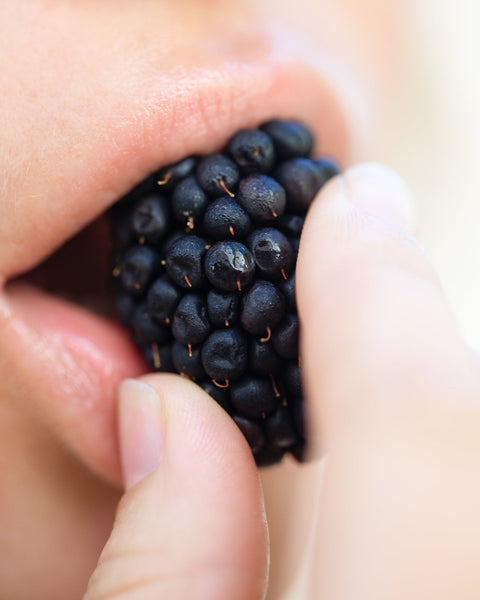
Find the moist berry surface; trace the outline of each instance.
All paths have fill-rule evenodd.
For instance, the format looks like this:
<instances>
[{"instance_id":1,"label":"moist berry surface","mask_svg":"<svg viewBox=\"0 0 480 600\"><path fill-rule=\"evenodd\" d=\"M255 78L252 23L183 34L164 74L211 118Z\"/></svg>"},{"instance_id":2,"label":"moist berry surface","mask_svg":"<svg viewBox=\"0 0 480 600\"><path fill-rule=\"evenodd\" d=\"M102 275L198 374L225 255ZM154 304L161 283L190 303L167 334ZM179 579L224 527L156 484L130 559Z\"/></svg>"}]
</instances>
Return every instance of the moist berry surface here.
<instances>
[{"instance_id":1,"label":"moist berry surface","mask_svg":"<svg viewBox=\"0 0 480 600\"><path fill-rule=\"evenodd\" d=\"M152 174L111 208L113 247L113 285L118 317L127 328L153 371L176 372L198 383L233 419L245 437L259 466L278 463L287 451L299 461L305 456L304 416L299 349L299 325L295 297L295 268L301 232L308 207L322 186L339 172L337 163L329 157L312 158L314 139L310 130L298 121L272 120L255 129L242 130L231 137L222 152L202 157L189 156Z\"/></svg>"}]
</instances>

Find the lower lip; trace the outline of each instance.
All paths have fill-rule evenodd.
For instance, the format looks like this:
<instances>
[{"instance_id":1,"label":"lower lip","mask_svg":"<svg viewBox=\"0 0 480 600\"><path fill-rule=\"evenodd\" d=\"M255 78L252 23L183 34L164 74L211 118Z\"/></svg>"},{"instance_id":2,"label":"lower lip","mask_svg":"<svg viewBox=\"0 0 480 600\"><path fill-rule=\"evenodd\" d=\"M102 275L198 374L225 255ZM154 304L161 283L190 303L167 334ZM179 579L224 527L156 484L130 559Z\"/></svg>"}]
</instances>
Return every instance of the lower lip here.
<instances>
[{"instance_id":1,"label":"lower lip","mask_svg":"<svg viewBox=\"0 0 480 600\"><path fill-rule=\"evenodd\" d=\"M0 355L13 357L12 376L22 393L21 401L27 401L30 411L32 402L44 425L49 428L92 470L113 483L121 484L121 476L117 447L115 408L115 391L120 381L128 377L135 377L149 370L136 350L127 333L119 326L82 308L52 296L30 285L18 282L7 286L7 303L4 312L6 326L15 330L13 335L8 335L9 345Z\"/></svg>"}]
</instances>

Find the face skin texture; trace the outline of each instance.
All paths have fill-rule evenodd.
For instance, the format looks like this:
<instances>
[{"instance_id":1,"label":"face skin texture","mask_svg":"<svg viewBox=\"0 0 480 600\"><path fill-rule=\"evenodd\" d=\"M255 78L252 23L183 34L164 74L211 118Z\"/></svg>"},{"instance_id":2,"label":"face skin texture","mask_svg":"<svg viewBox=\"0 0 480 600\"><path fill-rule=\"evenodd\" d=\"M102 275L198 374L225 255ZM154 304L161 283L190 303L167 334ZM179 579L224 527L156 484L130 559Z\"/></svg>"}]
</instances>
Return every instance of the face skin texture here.
<instances>
[{"instance_id":1,"label":"face skin texture","mask_svg":"<svg viewBox=\"0 0 480 600\"><path fill-rule=\"evenodd\" d=\"M310 125L321 140L320 149L349 162L370 122L370 98L382 98L387 62L398 59L389 35L388 52L380 53L387 39L386 28L373 28L360 17L358 2L254 2L236 1L130 2L116 0L73 2L50 0L4 2L0 2L0 70L2 77L0 100L0 281L3 285L0 300L0 578L3 597L15 600L31 598L46 599L80 598L110 530L122 489L114 417L114 394L119 381L146 371L124 332L101 317L32 288L22 278L102 213L118 198L154 169L192 153L207 153L219 148L234 131L276 117L297 117ZM75 271L69 294L89 287L82 277L101 281L104 247L80 243L87 272ZM286 506L278 503L272 514L272 590L281 591L283 584L275 569L282 559L274 548L286 531L276 524ZM278 493L279 478L301 476L291 464L265 475L267 503ZM383 23L384 15L373 2L361 4ZM61 276L66 275L61 258L55 264ZM75 245L68 256L75 260Z\"/></svg>"}]
</instances>

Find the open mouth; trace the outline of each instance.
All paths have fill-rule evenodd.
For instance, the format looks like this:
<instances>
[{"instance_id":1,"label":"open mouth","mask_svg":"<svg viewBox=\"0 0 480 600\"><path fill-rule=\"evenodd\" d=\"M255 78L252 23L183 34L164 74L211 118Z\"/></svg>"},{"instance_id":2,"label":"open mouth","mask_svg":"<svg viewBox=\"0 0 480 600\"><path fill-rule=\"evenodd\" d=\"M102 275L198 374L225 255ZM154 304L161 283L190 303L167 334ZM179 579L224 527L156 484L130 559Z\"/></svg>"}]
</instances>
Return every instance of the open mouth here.
<instances>
[{"instance_id":1,"label":"open mouth","mask_svg":"<svg viewBox=\"0 0 480 600\"><path fill-rule=\"evenodd\" d=\"M75 191L76 196L59 217L55 214L37 231L30 231L26 252L5 273L8 281L0 298L0 323L3 335L0 345L2 355L13 357L7 367L25 402L36 407L41 422L75 455L93 471L116 485L121 482L116 433L115 404L116 387L123 378L137 376L149 370L125 329L115 320L111 287L111 244L108 219L105 212L114 202L150 173L189 154L205 154L219 149L237 129L254 126L273 117L297 118L310 125L321 141L321 150L345 161L348 141L346 120L330 82L309 65L299 61L280 62L267 60L246 72L244 65L233 65L212 83L211 72L187 88L182 98L176 81L171 95L176 101L165 101L164 110L144 124L143 136L138 136L138 123L128 125L121 143L107 148L103 139L88 160L91 174ZM212 108L208 115L195 109L202 103ZM155 135L162 141L156 147L151 143ZM167 128L168 140L161 133ZM104 157L100 165L97 156Z\"/></svg>"},{"instance_id":2,"label":"open mouth","mask_svg":"<svg viewBox=\"0 0 480 600\"><path fill-rule=\"evenodd\" d=\"M82 307L94 314L108 318L112 317L114 310L109 284L110 266L109 256L112 250L109 221L107 215L102 215L71 239L39 265L20 278L13 280L10 285L21 283L29 284L38 288L49 294Z\"/></svg>"}]
</instances>

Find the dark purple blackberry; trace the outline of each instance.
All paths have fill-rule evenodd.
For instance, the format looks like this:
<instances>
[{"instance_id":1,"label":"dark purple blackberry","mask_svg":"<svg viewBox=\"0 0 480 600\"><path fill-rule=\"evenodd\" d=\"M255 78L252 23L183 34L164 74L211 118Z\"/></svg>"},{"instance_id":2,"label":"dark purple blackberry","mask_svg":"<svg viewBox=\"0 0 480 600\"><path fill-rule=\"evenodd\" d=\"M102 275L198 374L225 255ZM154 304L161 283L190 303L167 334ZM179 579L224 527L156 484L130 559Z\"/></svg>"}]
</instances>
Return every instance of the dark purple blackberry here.
<instances>
[{"instance_id":1,"label":"dark purple blackberry","mask_svg":"<svg viewBox=\"0 0 480 600\"><path fill-rule=\"evenodd\" d=\"M177 222L187 228L194 229L197 222L202 216L208 204L208 197L200 187L197 182L195 176L190 176L179 182L173 191L171 201L173 215Z\"/></svg>"},{"instance_id":2,"label":"dark purple blackberry","mask_svg":"<svg viewBox=\"0 0 480 600\"><path fill-rule=\"evenodd\" d=\"M287 314L281 323L274 329L272 336L272 342L275 350L281 357L289 359L294 359L298 356L299 332L299 324L298 317L293 314Z\"/></svg>"},{"instance_id":3,"label":"dark purple blackberry","mask_svg":"<svg viewBox=\"0 0 480 600\"><path fill-rule=\"evenodd\" d=\"M296 273L294 272L290 277L285 280L278 282L278 286L280 290L283 294L286 300L287 306L288 309L293 312L296 312L297 308L296 303Z\"/></svg>"},{"instance_id":4,"label":"dark purple blackberry","mask_svg":"<svg viewBox=\"0 0 480 600\"><path fill-rule=\"evenodd\" d=\"M208 317L206 304L200 295L193 294L186 294L179 303L173 318L172 331L174 338L182 344L191 346L202 343L211 331L211 325Z\"/></svg>"},{"instance_id":5,"label":"dark purple blackberry","mask_svg":"<svg viewBox=\"0 0 480 600\"><path fill-rule=\"evenodd\" d=\"M322 179L319 167L314 161L304 158L295 158L283 163L276 169L275 174L277 179L285 189L288 207L295 211L303 211L307 209L324 183Z\"/></svg>"},{"instance_id":6,"label":"dark purple blackberry","mask_svg":"<svg viewBox=\"0 0 480 600\"><path fill-rule=\"evenodd\" d=\"M266 419L265 424L266 433L268 441L273 445L285 449L294 445L300 440L299 434L298 434L292 421L292 415L286 406L280 405L273 414L269 415Z\"/></svg>"},{"instance_id":7,"label":"dark purple blackberry","mask_svg":"<svg viewBox=\"0 0 480 600\"><path fill-rule=\"evenodd\" d=\"M245 245L238 242L225 242L218 242L209 249L205 257L205 273L212 286L216 289L224 291L244 290L251 282L255 274L255 265L253 257L250 251Z\"/></svg>"},{"instance_id":8,"label":"dark purple blackberry","mask_svg":"<svg viewBox=\"0 0 480 600\"><path fill-rule=\"evenodd\" d=\"M284 213L286 204L286 196L285 191L279 183L267 175L257 174L253 174L248 176L240 182L237 198L239 203L243 206L253 220L259 223L266 223L274 221Z\"/></svg>"},{"instance_id":9,"label":"dark purple blackberry","mask_svg":"<svg viewBox=\"0 0 480 600\"><path fill-rule=\"evenodd\" d=\"M182 296L181 291L175 286L167 275L164 275L154 281L150 287L146 297L146 302L147 308L154 320L167 324L170 324L172 317Z\"/></svg>"},{"instance_id":10,"label":"dark purple blackberry","mask_svg":"<svg viewBox=\"0 0 480 600\"><path fill-rule=\"evenodd\" d=\"M260 130L255 129L243 130L234 135L227 144L226 150L241 170L242 174L261 173L268 173L274 165L275 161L275 152L272 140L267 134Z\"/></svg>"},{"instance_id":11,"label":"dark purple blackberry","mask_svg":"<svg viewBox=\"0 0 480 600\"><path fill-rule=\"evenodd\" d=\"M144 304L140 304L135 310L132 316L132 327L135 340L140 344L147 344L151 343L164 344L170 339L170 331L165 327L157 323L152 317L147 308Z\"/></svg>"},{"instance_id":12,"label":"dark purple blackberry","mask_svg":"<svg viewBox=\"0 0 480 600\"><path fill-rule=\"evenodd\" d=\"M305 219L301 215L287 214L283 214L275 223L275 227L283 233L288 237L299 237L302 231Z\"/></svg>"},{"instance_id":13,"label":"dark purple blackberry","mask_svg":"<svg viewBox=\"0 0 480 600\"><path fill-rule=\"evenodd\" d=\"M244 329L250 334L255 335L266 334L279 323L284 315L285 305L285 298L272 282L260 280L253 285L244 296L241 318L241 323Z\"/></svg>"},{"instance_id":14,"label":"dark purple blackberry","mask_svg":"<svg viewBox=\"0 0 480 600\"><path fill-rule=\"evenodd\" d=\"M134 298L118 286L116 286L114 296L114 303L117 316L123 325L127 328L131 326L132 317L136 307L137 306Z\"/></svg>"},{"instance_id":15,"label":"dark purple blackberry","mask_svg":"<svg viewBox=\"0 0 480 600\"><path fill-rule=\"evenodd\" d=\"M257 269L266 277L281 279L286 279L291 267L294 262L294 253L291 244L285 235L274 228L265 228L254 231L247 240L247 244L253 255Z\"/></svg>"},{"instance_id":16,"label":"dark purple blackberry","mask_svg":"<svg viewBox=\"0 0 480 600\"><path fill-rule=\"evenodd\" d=\"M249 352L249 369L253 374L266 376L275 375L280 368L282 362L279 356L275 351L271 342L269 332L266 332L266 337L262 338L253 338L250 343Z\"/></svg>"},{"instance_id":17,"label":"dark purple blackberry","mask_svg":"<svg viewBox=\"0 0 480 600\"><path fill-rule=\"evenodd\" d=\"M209 196L216 197L226 194L233 197L240 179L240 175L237 166L227 157L221 154L206 156L200 162L197 168L196 174L197 180L200 186Z\"/></svg>"},{"instance_id":18,"label":"dark purple blackberry","mask_svg":"<svg viewBox=\"0 0 480 600\"><path fill-rule=\"evenodd\" d=\"M262 130L272 139L278 160L284 160L297 157L305 157L309 156L313 149L314 143L314 139L310 130L304 125L295 121L273 120L261 126Z\"/></svg>"},{"instance_id":19,"label":"dark purple blackberry","mask_svg":"<svg viewBox=\"0 0 480 600\"><path fill-rule=\"evenodd\" d=\"M174 164L173 164L161 169L153 175L156 185L165 190L171 189L176 183L190 175L195 169L196 165L196 161L195 157L187 157Z\"/></svg>"},{"instance_id":20,"label":"dark purple blackberry","mask_svg":"<svg viewBox=\"0 0 480 600\"><path fill-rule=\"evenodd\" d=\"M289 361L282 371L282 378L288 392L292 397L302 397L302 386L300 368L297 362Z\"/></svg>"},{"instance_id":21,"label":"dark purple blackberry","mask_svg":"<svg viewBox=\"0 0 480 600\"><path fill-rule=\"evenodd\" d=\"M264 418L276 408L277 404L277 398L274 387L270 379L252 376L246 376L241 379L231 384L231 401L234 408L238 414L253 419L259 419Z\"/></svg>"},{"instance_id":22,"label":"dark purple blackberry","mask_svg":"<svg viewBox=\"0 0 480 600\"><path fill-rule=\"evenodd\" d=\"M294 262L296 262L298 255L300 244L300 237L295 237L297 238L289 238L289 241L292 248L294 258Z\"/></svg>"},{"instance_id":23,"label":"dark purple blackberry","mask_svg":"<svg viewBox=\"0 0 480 600\"><path fill-rule=\"evenodd\" d=\"M123 286L124 290L134 296L141 296L150 282L158 271L160 264L160 257L155 251L148 247L139 245L136 245L129 248L126 252L123 259L118 267L119 271L120 280Z\"/></svg>"},{"instance_id":24,"label":"dark purple blackberry","mask_svg":"<svg viewBox=\"0 0 480 600\"><path fill-rule=\"evenodd\" d=\"M203 218L203 227L206 235L215 240L221 240L239 238L245 237L251 231L251 221L249 216L241 206L233 199L228 196L225 196L211 202L208 207Z\"/></svg>"},{"instance_id":25,"label":"dark purple blackberry","mask_svg":"<svg viewBox=\"0 0 480 600\"><path fill-rule=\"evenodd\" d=\"M237 324L240 319L240 294L236 293L220 293L213 289L209 291L207 298L208 315L212 325L218 328L227 327Z\"/></svg>"},{"instance_id":26,"label":"dark purple blackberry","mask_svg":"<svg viewBox=\"0 0 480 600\"><path fill-rule=\"evenodd\" d=\"M185 289L197 289L202 286L204 279L204 274L202 265L204 256L206 251L206 243L203 239L193 235L184 235L171 243L168 248L165 259L167 272L172 281L179 286Z\"/></svg>"},{"instance_id":27,"label":"dark purple blackberry","mask_svg":"<svg viewBox=\"0 0 480 600\"><path fill-rule=\"evenodd\" d=\"M166 234L168 229L170 210L169 203L166 197L159 194L150 194L140 199L134 206L131 218L131 228L137 239L142 243L157 244Z\"/></svg>"},{"instance_id":28,"label":"dark purple blackberry","mask_svg":"<svg viewBox=\"0 0 480 600\"><path fill-rule=\"evenodd\" d=\"M230 138L224 152L198 158L189 157L152 174L122 198L109 211L112 223L114 298L119 319L128 328L152 371L179 373L200 385L235 421L247 440L259 467L277 463L287 452L301 461L306 455L303 416L304 410L298 352L299 325L295 294L295 266L300 238L308 206L320 187L338 172L338 165L331 158L311 158L314 138L305 126L297 122L273 120L256 129L242 130Z\"/></svg>"},{"instance_id":29,"label":"dark purple blackberry","mask_svg":"<svg viewBox=\"0 0 480 600\"><path fill-rule=\"evenodd\" d=\"M319 176L320 183L321 187L331 179L340 173L340 166L338 162L331 158L324 157L313 161L315 162Z\"/></svg>"},{"instance_id":30,"label":"dark purple blackberry","mask_svg":"<svg viewBox=\"0 0 480 600\"><path fill-rule=\"evenodd\" d=\"M239 329L233 328L215 331L207 338L202 347L202 363L209 377L217 384L224 385L228 387L230 380L237 379L243 375L247 368L248 362L248 344L245 336Z\"/></svg>"},{"instance_id":31,"label":"dark purple blackberry","mask_svg":"<svg viewBox=\"0 0 480 600\"><path fill-rule=\"evenodd\" d=\"M172 361L176 372L189 377L194 380L201 379L206 376L201 359L201 348L197 347L193 348L179 343L180 342L174 342L172 349Z\"/></svg>"}]
</instances>

